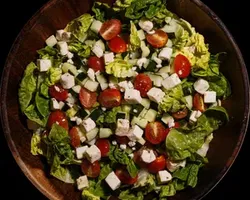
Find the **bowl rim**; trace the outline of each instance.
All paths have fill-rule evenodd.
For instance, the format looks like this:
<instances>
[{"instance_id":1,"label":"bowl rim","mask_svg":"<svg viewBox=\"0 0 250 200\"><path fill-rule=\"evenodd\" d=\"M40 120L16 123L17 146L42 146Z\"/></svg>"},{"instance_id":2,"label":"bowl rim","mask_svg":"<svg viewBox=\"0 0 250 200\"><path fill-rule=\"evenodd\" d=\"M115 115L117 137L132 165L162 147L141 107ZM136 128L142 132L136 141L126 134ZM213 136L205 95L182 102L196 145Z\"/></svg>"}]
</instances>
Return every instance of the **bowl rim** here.
<instances>
[{"instance_id":1,"label":"bowl rim","mask_svg":"<svg viewBox=\"0 0 250 200\"><path fill-rule=\"evenodd\" d=\"M19 166L25 175L34 186L45 196L50 199L56 199L55 195L48 192L44 186L31 174L29 170L25 164L20 158L20 156L15 144L11 139L10 130L8 121L6 101L7 89L10 70L12 65L11 56L16 53L19 46L19 42L28 30L36 24L36 20L39 16L39 15L46 11L47 8L52 6L64 0L50 0L37 10L25 24L19 33L16 37L12 45L6 58L5 64L2 73L1 81L0 86L0 101L1 105L0 110L0 116L2 127L2 129L12 155ZM194 200L202 199L204 197L220 182L230 169L237 157L240 151L244 141L248 126L250 114L250 93L248 92L249 86L249 79L247 70L245 62L242 54L235 40L232 35L223 22L206 4L199 0L189 0L193 3L209 16L220 28L224 33L231 44L235 50L237 58L240 64L241 68L241 72L243 76L243 84L245 91L244 99L246 103L244 113L244 119L241 126L239 138L237 143L232 154L228 160L225 167L223 168L214 180L210 182L210 184L206 186L200 194L196 195L193 199Z\"/></svg>"}]
</instances>

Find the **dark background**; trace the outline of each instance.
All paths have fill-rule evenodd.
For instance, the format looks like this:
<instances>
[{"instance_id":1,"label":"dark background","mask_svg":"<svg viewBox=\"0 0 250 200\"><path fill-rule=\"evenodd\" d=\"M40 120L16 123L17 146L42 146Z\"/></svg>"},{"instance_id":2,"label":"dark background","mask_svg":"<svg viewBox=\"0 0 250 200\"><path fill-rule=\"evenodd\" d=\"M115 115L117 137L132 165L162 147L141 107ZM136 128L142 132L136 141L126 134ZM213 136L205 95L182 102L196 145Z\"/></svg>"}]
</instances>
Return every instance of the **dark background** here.
<instances>
[{"instance_id":1,"label":"dark background","mask_svg":"<svg viewBox=\"0 0 250 200\"><path fill-rule=\"evenodd\" d=\"M1 2L1 9L0 13L1 17L0 46L0 75L3 68L5 60L14 40L23 26L29 19L47 0L36 0L31 3L28 1L16 1L10 0ZM0 126L0 164L1 180L2 186L0 187L1 195L0 199L6 196L4 199L34 199L39 200L46 199L29 181L22 172L16 163L9 150ZM237 42L248 67L250 64L247 50L249 46L249 33L247 30L249 22L246 18L249 18L247 1L243 0L234 1L224 0L203 0L203 2L211 8L223 21ZM248 164L250 160L247 147L250 143L250 139L247 135L241 150L235 162L229 171L223 179L203 200L232 199L249 199L249 168Z\"/></svg>"}]
</instances>

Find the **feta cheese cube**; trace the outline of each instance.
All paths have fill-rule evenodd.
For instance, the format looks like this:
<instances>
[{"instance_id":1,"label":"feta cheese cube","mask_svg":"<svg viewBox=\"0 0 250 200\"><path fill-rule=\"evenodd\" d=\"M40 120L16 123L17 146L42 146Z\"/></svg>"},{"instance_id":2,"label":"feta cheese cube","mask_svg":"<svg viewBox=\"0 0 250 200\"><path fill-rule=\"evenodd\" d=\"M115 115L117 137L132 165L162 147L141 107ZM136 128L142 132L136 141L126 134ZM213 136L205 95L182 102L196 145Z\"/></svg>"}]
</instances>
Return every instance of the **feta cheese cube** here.
<instances>
[{"instance_id":1,"label":"feta cheese cube","mask_svg":"<svg viewBox=\"0 0 250 200\"><path fill-rule=\"evenodd\" d=\"M134 154L132 153L128 155L132 160L134 158Z\"/></svg>"},{"instance_id":2,"label":"feta cheese cube","mask_svg":"<svg viewBox=\"0 0 250 200\"><path fill-rule=\"evenodd\" d=\"M84 85L85 88L92 92L94 92L98 89L99 83L95 81L89 80L88 79Z\"/></svg>"},{"instance_id":3,"label":"feta cheese cube","mask_svg":"<svg viewBox=\"0 0 250 200\"><path fill-rule=\"evenodd\" d=\"M162 100L165 95L165 94L161 89L154 87L150 89L147 93L147 95L151 101L153 101L159 104Z\"/></svg>"},{"instance_id":4,"label":"feta cheese cube","mask_svg":"<svg viewBox=\"0 0 250 200\"><path fill-rule=\"evenodd\" d=\"M72 59L68 59L67 62L68 63L72 64L73 66L74 63Z\"/></svg>"},{"instance_id":5,"label":"feta cheese cube","mask_svg":"<svg viewBox=\"0 0 250 200\"><path fill-rule=\"evenodd\" d=\"M195 116L197 119L202 115L201 111L197 110L197 112Z\"/></svg>"},{"instance_id":6,"label":"feta cheese cube","mask_svg":"<svg viewBox=\"0 0 250 200\"><path fill-rule=\"evenodd\" d=\"M135 151L136 149L136 147L132 147L132 151Z\"/></svg>"},{"instance_id":7,"label":"feta cheese cube","mask_svg":"<svg viewBox=\"0 0 250 200\"><path fill-rule=\"evenodd\" d=\"M196 114L197 116L197 111L192 111L191 116L190 114L189 121L192 122L196 122L197 121Z\"/></svg>"},{"instance_id":8,"label":"feta cheese cube","mask_svg":"<svg viewBox=\"0 0 250 200\"><path fill-rule=\"evenodd\" d=\"M88 119L83 120L82 124L86 132L88 132L95 128L96 126L95 122L90 118L86 118Z\"/></svg>"},{"instance_id":9,"label":"feta cheese cube","mask_svg":"<svg viewBox=\"0 0 250 200\"><path fill-rule=\"evenodd\" d=\"M77 182L77 186L78 190L81 190L87 187L89 187L88 179L86 175L80 177L76 180Z\"/></svg>"},{"instance_id":10,"label":"feta cheese cube","mask_svg":"<svg viewBox=\"0 0 250 200\"><path fill-rule=\"evenodd\" d=\"M163 171L159 171L157 175L158 175L158 178L161 184L162 183L163 184L168 182L172 180L172 175L166 170L161 170Z\"/></svg>"},{"instance_id":11,"label":"feta cheese cube","mask_svg":"<svg viewBox=\"0 0 250 200\"><path fill-rule=\"evenodd\" d=\"M145 67L148 65L149 61L147 58L144 57L137 60L137 65L141 70L142 66Z\"/></svg>"},{"instance_id":12,"label":"feta cheese cube","mask_svg":"<svg viewBox=\"0 0 250 200\"><path fill-rule=\"evenodd\" d=\"M128 144L130 147L134 147L136 144L137 143L133 141L129 141L131 142L128 142Z\"/></svg>"},{"instance_id":13,"label":"feta cheese cube","mask_svg":"<svg viewBox=\"0 0 250 200\"><path fill-rule=\"evenodd\" d=\"M95 71L91 68L89 68L87 72L88 77L93 81L95 81Z\"/></svg>"},{"instance_id":14,"label":"feta cheese cube","mask_svg":"<svg viewBox=\"0 0 250 200\"><path fill-rule=\"evenodd\" d=\"M162 60L158 58L155 56L153 56L152 59L153 60L159 65L161 65L162 64Z\"/></svg>"},{"instance_id":15,"label":"feta cheese cube","mask_svg":"<svg viewBox=\"0 0 250 200\"><path fill-rule=\"evenodd\" d=\"M98 34L100 30L103 23L102 22L98 20L94 20L91 25L90 28L92 31Z\"/></svg>"},{"instance_id":16,"label":"feta cheese cube","mask_svg":"<svg viewBox=\"0 0 250 200\"><path fill-rule=\"evenodd\" d=\"M181 83L181 81L176 73L173 74L165 79L164 79L162 83L163 87L167 89L167 90L171 89Z\"/></svg>"},{"instance_id":17,"label":"feta cheese cube","mask_svg":"<svg viewBox=\"0 0 250 200\"><path fill-rule=\"evenodd\" d=\"M170 60L171 57L173 52L173 49L168 47L166 47L162 49L158 56L160 59L165 60Z\"/></svg>"},{"instance_id":18,"label":"feta cheese cube","mask_svg":"<svg viewBox=\"0 0 250 200\"><path fill-rule=\"evenodd\" d=\"M51 36L47 38L45 42L47 45L48 46L52 47L56 45L57 44L57 40L55 36L53 35L51 35Z\"/></svg>"},{"instance_id":19,"label":"feta cheese cube","mask_svg":"<svg viewBox=\"0 0 250 200\"><path fill-rule=\"evenodd\" d=\"M88 160L92 163L93 163L101 158L101 152L99 148L95 145L93 145L87 149L86 152L86 156Z\"/></svg>"},{"instance_id":20,"label":"feta cheese cube","mask_svg":"<svg viewBox=\"0 0 250 200\"><path fill-rule=\"evenodd\" d=\"M171 128L175 126L175 123L174 118L170 117L172 118L169 118L168 125L169 128Z\"/></svg>"},{"instance_id":21,"label":"feta cheese cube","mask_svg":"<svg viewBox=\"0 0 250 200\"><path fill-rule=\"evenodd\" d=\"M92 49L93 53L98 57L99 57L99 58L103 56L103 50L100 46L96 45L94 45Z\"/></svg>"},{"instance_id":22,"label":"feta cheese cube","mask_svg":"<svg viewBox=\"0 0 250 200\"><path fill-rule=\"evenodd\" d=\"M78 117L76 119L76 124L78 125L82 124L82 119Z\"/></svg>"},{"instance_id":23,"label":"feta cheese cube","mask_svg":"<svg viewBox=\"0 0 250 200\"><path fill-rule=\"evenodd\" d=\"M138 125L135 125L129 132L128 136L130 140L135 141L140 139L141 137L142 139L143 131Z\"/></svg>"},{"instance_id":24,"label":"feta cheese cube","mask_svg":"<svg viewBox=\"0 0 250 200\"><path fill-rule=\"evenodd\" d=\"M62 40L62 36L65 31L62 29L61 30L57 30L56 33L56 39L58 40Z\"/></svg>"},{"instance_id":25,"label":"feta cheese cube","mask_svg":"<svg viewBox=\"0 0 250 200\"><path fill-rule=\"evenodd\" d=\"M198 93L203 94L209 89L209 84L206 80L199 78L194 84L194 88Z\"/></svg>"},{"instance_id":26,"label":"feta cheese cube","mask_svg":"<svg viewBox=\"0 0 250 200\"><path fill-rule=\"evenodd\" d=\"M86 144L85 146L77 147L76 150L76 155L77 159L82 159L83 158L85 153L88 148L88 147Z\"/></svg>"},{"instance_id":27,"label":"feta cheese cube","mask_svg":"<svg viewBox=\"0 0 250 200\"><path fill-rule=\"evenodd\" d=\"M216 92L214 91L206 91L204 94L204 103L215 103L216 101Z\"/></svg>"},{"instance_id":28,"label":"feta cheese cube","mask_svg":"<svg viewBox=\"0 0 250 200\"><path fill-rule=\"evenodd\" d=\"M67 42L63 41L61 41L57 43L59 50L60 54L64 56L68 54L68 47Z\"/></svg>"},{"instance_id":29,"label":"feta cheese cube","mask_svg":"<svg viewBox=\"0 0 250 200\"><path fill-rule=\"evenodd\" d=\"M132 85L131 81L121 81L123 82L119 82L118 85L120 89L121 92L123 92L128 89L133 89L133 83Z\"/></svg>"},{"instance_id":30,"label":"feta cheese cube","mask_svg":"<svg viewBox=\"0 0 250 200\"><path fill-rule=\"evenodd\" d=\"M116 141L112 141L112 145L117 145L117 142Z\"/></svg>"},{"instance_id":31,"label":"feta cheese cube","mask_svg":"<svg viewBox=\"0 0 250 200\"><path fill-rule=\"evenodd\" d=\"M174 172L175 171L181 167L183 167L183 169L186 165L186 160L181 161L177 162L173 162L169 160L167 160L166 164L167 168L170 172Z\"/></svg>"},{"instance_id":32,"label":"feta cheese cube","mask_svg":"<svg viewBox=\"0 0 250 200\"><path fill-rule=\"evenodd\" d=\"M121 144L120 147L120 149L125 150L126 150L127 147L126 144Z\"/></svg>"},{"instance_id":33,"label":"feta cheese cube","mask_svg":"<svg viewBox=\"0 0 250 200\"><path fill-rule=\"evenodd\" d=\"M141 157L142 161L144 161L146 163L150 163L154 161L155 159L156 161L156 157L153 151L151 150L143 150L142 153Z\"/></svg>"},{"instance_id":34,"label":"feta cheese cube","mask_svg":"<svg viewBox=\"0 0 250 200\"><path fill-rule=\"evenodd\" d=\"M73 87L74 85L75 87L75 80L74 76L73 76L67 72L68 73L64 73L61 77L60 81L62 85L63 88L65 89L69 89Z\"/></svg>"},{"instance_id":35,"label":"feta cheese cube","mask_svg":"<svg viewBox=\"0 0 250 200\"><path fill-rule=\"evenodd\" d=\"M121 136L127 136L129 132L129 128L130 124L129 120L125 119L118 119L117 122L117 127L115 133L116 135Z\"/></svg>"},{"instance_id":36,"label":"feta cheese cube","mask_svg":"<svg viewBox=\"0 0 250 200\"><path fill-rule=\"evenodd\" d=\"M139 140L137 140L138 143L142 145L143 145L147 142L146 141L142 136ZM133 146L132 150L134 148Z\"/></svg>"},{"instance_id":37,"label":"feta cheese cube","mask_svg":"<svg viewBox=\"0 0 250 200\"><path fill-rule=\"evenodd\" d=\"M140 39L141 40L147 39L146 38L144 31L141 29L137 31L138 36Z\"/></svg>"},{"instance_id":38,"label":"feta cheese cube","mask_svg":"<svg viewBox=\"0 0 250 200\"><path fill-rule=\"evenodd\" d=\"M104 55L104 59L105 65L107 65L112 62L114 61L114 53L112 52L108 52L110 53L105 53Z\"/></svg>"},{"instance_id":39,"label":"feta cheese cube","mask_svg":"<svg viewBox=\"0 0 250 200\"><path fill-rule=\"evenodd\" d=\"M38 59L37 62L37 64L41 73L42 72L48 71L49 67L50 69L52 65L51 60L47 59Z\"/></svg>"},{"instance_id":40,"label":"feta cheese cube","mask_svg":"<svg viewBox=\"0 0 250 200\"><path fill-rule=\"evenodd\" d=\"M68 99L67 97L66 102L69 104L67 105L72 105L69 107L72 107L75 103L77 100L70 92L68 95Z\"/></svg>"},{"instance_id":41,"label":"feta cheese cube","mask_svg":"<svg viewBox=\"0 0 250 200\"><path fill-rule=\"evenodd\" d=\"M95 144L96 142L96 138L92 139L91 141L87 141L87 144L91 146Z\"/></svg>"},{"instance_id":42,"label":"feta cheese cube","mask_svg":"<svg viewBox=\"0 0 250 200\"><path fill-rule=\"evenodd\" d=\"M147 32L151 31L153 28L153 23L151 21L144 19L146 20L143 19L139 21L139 25L141 28L142 29Z\"/></svg>"},{"instance_id":43,"label":"feta cheese cube","mask_svg":"<svg viewBox=\"0 0 250 200\"><path fill-rule=\"evenodd\" d=\"M51 101L51 109L54 110L60 109L60 106L58 102L55 98L52 98Z\"/></svg>"},{"instance_id":44,"label":"feta cheese cube","mask_svg":"<svg viewBox=\"0 0 250 200\"><path fill-rule=\"evenodd\" d=\"M68 42L69 41L71 37L71 33L69 32L67 32L62 29L60 31L59 29L56 33L56 39L60 41L63 41Z\"/></svg>"},{"instance_id":45,"label":"feta cheese cube","mask_svg":"<svg viewBox=\"0 0 250 200\"><path fill-rule=\"evenodd\" d=\"M114 172L112 171L105 179L106 182L110 187L113 191L119 188L121 184L121 182Z\"/></svg>"},{"instance_id":46,"label":"feta cheese cube","mask_svg":"<svg viewBox=\"0 0 250 200\"><path fill-rule=\"evenodd\" d=\"M70 52L68 52L67 55L68 58L71 59L73 58L74 54Z\"/></svg>"},{"instance_id":47,"label":"feta cheese cube","mask_svg":"<svg viewBox=\"0 0 250 200\"><path fill-rule=\"evenodd\" d=\"M142 96L141 98L140 93L138 90L134 89L128 89L125 91L124 98L128 103L133 104L140 104L142 100Z\"/></svg>"}]
</instances>

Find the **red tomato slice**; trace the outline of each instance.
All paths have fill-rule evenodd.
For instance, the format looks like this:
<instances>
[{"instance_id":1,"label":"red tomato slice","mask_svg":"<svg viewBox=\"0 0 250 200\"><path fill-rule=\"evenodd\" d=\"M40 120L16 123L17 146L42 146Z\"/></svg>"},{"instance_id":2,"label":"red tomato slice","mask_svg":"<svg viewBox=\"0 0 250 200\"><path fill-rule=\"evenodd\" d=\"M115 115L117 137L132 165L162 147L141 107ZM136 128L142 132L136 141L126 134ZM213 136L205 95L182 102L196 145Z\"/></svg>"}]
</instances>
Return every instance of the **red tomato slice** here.
<instances>
[{"instance_id":1,"label":"red tomato slice","mask_svg":"<svg viewBox=\"0 0 250 200\"><path fill-rule=\"evenodd\" d=\"M155 48L160 48L164 47L167 43L168 39L168 35L164 31L159 29L160 30L155 30L155 33L151 34L147 34L146 37L147 42L152 46Z\"/></svg>"},{"instance_id":2,"label":"red tomato slice","mask_svg":"<svg viewBox=\"0 0 250 200\"><path fill-rule=\"evenodd\" d=\"M166 160L164 156L162 155L158 157L157 156L156 160L148 164L147 168L150 173L157 173L157 172L165 169L166 165Z\"/></svg>"},{"instance_id":3,"label":"red tomato slice","mask_svg":"<svg viewBox=\"0 0 250 200\"><path fill-rule=\"evenodd\" d=\"M107 89L103 91L102 91L100 95L99 96L98 100L99 102L103 107L110 108L116 107L120 105L121 103L121 99L122 99L120 91L116 89Z\"/></svg>"},{"instance_id":4,"label":"red tomato slice","mask_svg":"<svg viewBox=\"0 0 250 200\"><path fill-rule=\"evenodd\" d=\"M116 19L112 19L110 20L109 20L103 23L103 24L99 32L102 37L106 40L110 40L115 37L120 33L122 28L122 24L121 24L120 20Z\"/></svg>"},{"instance_id":5,"label":"red tomato slice","mask_svg":"<svg viewBox=\"0 0 250 200\"><path fill-rule=\"evenodd\" d=\"M182 119L186 117L188 113L188 109L186 108L182 109L184 110L180 110L174 113L172 113L172 115L175 119L180 120L178 119Z\"/></svg>"},{"instance_id":6,"label":"red tomato slice","mask_svg":"<svg viewBox=\"0 0 250 200\"><path fill-rule=\"evenodd\" d=\"M79 133L78 127L75 126L71 128L69 132L70 137L71 141L71 145L75 148L80 146L81 144L80 137L78 131Z\"/></svg>"},{"instance_id":7,"label":"red tomato slice","mask_svg":"<svg viewBox=\"0 0 250 200\"><path fill-rule=\"evenodd\" d=\"M120 144L128 144L130 140L127 136L119 136L115 135L116 141Z\"/></svg>"},{"instance_id":8,"label":"red tomato slice","mask_svg":"<svg viewBox=\"0 0 250 200\"><path fill-rule=\"evenodd\" d=\"M69 127L67 118L66 117L65 113L59 110L58 110L51 112L48 119L47 125L48 129L52 129L51 128L54 123L56 123L67 130L68 132Z\"/></svg>"},{"instance_id":9,"label":"red tomato slice","mask_svg":"<svg viewBox=\"0 0 250 200\"><path fill-rule=\"evenodd\" d=\"M138 74L135 79L134 84L134 88L140 91L140 95L143 97L147 97L147 93L152 87L152 82L149 76L145 74Z\"/></svg>"},{"instance_id":10,"label":"red tomato slice","mask_svg":"<svg viewBox=\"0 0 250 200\"><path fill-rule=\"evenodd\" d=\"M100 58L96 56L91 56L90 58L89 56L88 63L87 61L88 66L94 70L96 72L98 71L103 72L105 71L105 67L104 60L103 58Z\"/></svg>"},{"instance_id":11,"label":"red tomato slice","mask_svg":"<svg viewBox=\"0 0 250 200\"><path fill-rule=\"evenodd\" d=\"M80 91L79 96L80 102L84 108L91 108L97 101L97 94L94 92L92 92L88 90L87 89L82 87Z\"/></svg>"},{"instance_id":12,"label":"red tomato slice","mask_svg":"<svg viewBox=\"0 0 250 200\"><path fill-rule=\"evenodd\" d=\"M161 122L156 121L154 122L148 123L145 130L145 134L146 140L147 140L151 143L154 144L158 144L164 141L166 137L166 133L165 128Z\"/></svg>"},{"instance_id":13,"label":"red tomato slice","mask_svg":"<svg viewBox=\"0 0 250 200\"><path fill-rule=\"evenodd\" d=\"M117 53L122 53L127 51L127 45L126 43L121 37L117 36L115 37L109 41L108 45L111 51Z\"/></svg>"},{"instance_id":14,"label":"red tomato slice","mask_svg":"<svg viewBox=\"0 0 250 200\"><path fill-rule=\"evenodd\" d=\"M102 158L103 157L107 157L110 150L110 144L108 139L98 139L96 143L96 146L100 149L101 153Z\"/></svg>"},{"instance_id":15,"label":"red tomato slice","mask_svg":"<svg viewBox=\"0 0 250 200\"><path fill-rule=\"evenodd\" d=\"M125 167L121 167L123 168L116 169L115 173L116 175L123 184L131 185L137 182L138 178L138 174L136 177L132 178L128 172Z\"/></svg>"},{"instance_id":16,"label":"red tomato slice","mask_svg":"<svg viewBox=\"0 0 250 200\"><path fill-rule=\"evenodd\" d=\"M174 62L174 67L175 73L177 73L180 78L184 78L188 77L191 71L191 65L188 59L188 58L181 54L179 54L175 57Z\"/></svg>"},{"instance_id":17,"label":"red tomato slice","mask_svg":"<svg viewBox=\"0 0 250 200\"><path fill-rule=\"evenodd\" d=\"M82 159L81 168L82 172L88 177L95 178L99 176L100 172L100 165L98 161L96 161L93 163L92 163L89 161L85 159L83 161Z\"/></svg>"},{"instance_id":18,"label":"red tomato slice","mask_svg":"<svg viewBox=\"0 0 250 200\"><path fill-rule=\"evenodd\" d=\"M193 98L193 107L195 110L199 110L200 112L204 112L206 110L206 106L204 102L203 97L201 94L197 93L196 92Z\"/></svg>"},{"instance_id":19,"label":"red tomato slice","mask_svg":"<svg viewBox=\"0 0 250 200\"><path fill-rule=\"evenodd\" d=\"M54 98L59 101L65 101L68 97L68 90L63 88L60 84L56 84L49 87L49 93L52 98Z\"/></svg>"}]
</instances>

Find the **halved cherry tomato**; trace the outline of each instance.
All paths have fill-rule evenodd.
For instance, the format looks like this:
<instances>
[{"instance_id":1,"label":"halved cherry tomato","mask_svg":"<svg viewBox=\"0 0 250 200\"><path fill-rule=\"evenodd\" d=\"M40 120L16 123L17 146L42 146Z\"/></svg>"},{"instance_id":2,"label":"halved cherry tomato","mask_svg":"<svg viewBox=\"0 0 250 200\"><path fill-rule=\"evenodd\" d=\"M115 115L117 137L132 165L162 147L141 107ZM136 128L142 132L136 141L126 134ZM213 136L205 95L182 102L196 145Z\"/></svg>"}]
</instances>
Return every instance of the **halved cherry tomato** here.
<instances>
[{"instance_id":1,"label":"halved cherry tomato","mask_svg":"<svg viewBox=\"0 0 250 200\"><path fill-rule=\"evenodd\" d=\"M193 107L195 110L199 110L200 112L204 112L206 110L206 106L204 102L203 96L201 94L197 93L196 92L193 98Z\"/></svg>"},{"instance_id":2,"label":"halved cherry tomato","mask_svg":"<svg viewBox=\"0 0 250 200\"><path fill-rule=\"evenodd\" d=\"M110 150L110 145L109 140L105 139L98 139L96 142L96 146L100 149L101 153L102 158L103 157L107 157Z\"/></svg>"},{"instance_id":3,"label":"halved cherry tomato","mask_svg":"<svg viewBox=\"0 0 250 200\"><path fill-rule=\"evenodd\" d=\"M149 44L155 48L160 48L164 47L167 44L168 38L167 32L166 34L163 30L157 29L159 30L154 30L156 31L152 34L148 34L146 35L146 39Z\"/></svg>"},{"instance_id":4,"label":"halved cherry tomato","mask_svg":"<svg viewBox=\"0 0 250 200\"><path fill-rule=\"evenodd\" d=\"M88 177L95 178L99 176L100 172L100 166L99 161L96 161L92 163L89 161L85 159L83 161L82 159L81 168L82 172Z\"/></svg>"},{"instance_id":5,"label":"halved cherry tomato","mask_svg":"<svg viewBox=\"0 0 250 200\"><path fill-rule=\"evenodd\" d=\"M164 141L166 137L165 128L161 122L157 121L149 123L148 123L145 130L145 134L146 140L147 140L151 143L154 144L158 144Z\"/></svg>"},{"instance_id":6,"label":"halved cherry tomato","mask_svg":"<svg viewBox=\"0 0 250 200\"><path fill-rule=\"evenodd\" d=\"M68 97L68 90L63 88L60 84L56 84L49 87L49 93L52 98L54 98L59 101L65 101Z\"/></svg>"},{"instance_id":7,"label":"halved cherry tomato","mask_svg":"<svg viewBox=\"0 0 250 200\"><path fill-rule=\"evenodd\" d=\"M79 134L77 133L79 132L78 127L75 126L71 128L69 132L71 143L71 144L74 148L79 147L81 143Z\"/></svg>"},{"instance_id":8,"label":"halved cherry tomato","mask_svg":"<svg viewBox=\"0 0 250 200\"><path fill-rule=\"evenodd\" d=\"M117 36L115 37L109 41L108 45L111 51L117 53L122 53L127 51L127 45L126 43L121 37Z\"/></svg>"},{"instance_id":9,"label":"halved cherry tomato","mask_svg":"<svg viewBox=\"0 0 250 200\"><path fill-rule=\"evenodd\" d=\"M132 178L125 167L121 167L123 168L116 169L115 173L116 175L123 184L131 185L137 182L138 178L138 174L136 177Z\"/></svg>"},{"instance_id":10,"label":"halved cherry tomato","mask_svg":"<svg viewBox=\"0 0 250 200\"><path fill-rule=\"evenodd\" d=\"M92 92L88 90L87 89L82 87L80 91L79 96L80 102L84 108L90 108L96 103L97 99L97 94L94 92Z\"/></svg>"},{"instance_id":11,"label":"halved cherry tomato","mask_svg":"<svg viewBox=\"0 0 250 200\"><path fill-rule=\"evenodd\" d=\"M102 37L106 40L110 40L115 37L120 33L122 28L122 24L121 24L120 20L116 19L113 19L106 21L103 23L99 32Z\"/></svg>"},{"instance_id":12,"label":"halved cherry tomato","mask_svg":"<svg viewBox=\"0 0 250 200\"><path fill-rule=\"evenodd\" d=\"M88 63L87 61L88 66L94 70L96 72L98 71L103 72L105 71L105 67L104 60L103 58L100 58L96 56L91 56L90 58L89 56Z\"/></svg>"},{"instance_id":13,"label":"halved cherry tomato","mask_svg":"<svg viewBox=\"0 0 250 200\"><path fill-rule=\"evenodd\" d=\"M99 96L98 99L99 102L103 107L107 108L111 108L119 106L121 103L121 99L122 99L120 91L116 89L107 89L103 91L102 91Z\"/></svg>"},{"instance_id":14,"label":"halved cherry tomato","mask_svg":"<svg viewBox=\"0 0 250 200\"><path fill-rule=\"evenodd\" d=\"M152 82L149 76L145 74L138 74L135 78L134 84L134 88L140 91L140 95L143 97L147 97L147 93L152 87Z\"/></svg>"},{"instance_id":15,"label":"halved cherry tomato","mask_svg":"<svg viewBox=\"0 0 250 200\"><path fill-rule=\"evenodd\" d=\"M188 58L181 54L179 54L175 57L174 62L174 69L175 73L177 73L180 78L184 78L188 77L191 71L191 65L188 59Z\"/></svg>"},{"instance_id":16,"label":"halved cherry tomato","mask_svg":"<svg viewBox=\"0 0 250 200\"><path fill-rule=\"evenodd\" d=\"M182 119L186 117L188 113L188 110L185 106L185 108L174 113L172 113L172 115L175 119L179 120L177 119Z\"/></svg>"},{"instance_id":17,"label":"halved cherry tomato","mask_svg":"<svg viewBox=\"0 0 250 200\"><path fill-rule=\"evenodd\" d=\"M68 131L69 127L67 118L66 117L65 113L60 110L56 110L56 111L51 112L48 119L47 125L48 129L51 129L52 125L55 123L59 125Z\"/></svg>"},{"instance_id":18,"label":"halved cherry tomato","mask_svg":"<svg viewBox=\"0 0 250 200\"><path fill-rule=\"evenodd\" d=\"M128 144L130 140L127 136L118 136L116 135L115 137L117 142L120 144Z\"/></svg>"},{"instance_id":19,"label":"halved cherry tomato","mask_svg":"<svg viewBox=\"0 0 250 200\"><path fill-rule=\"evenodd\" d=\"M166 165L166 160L164 156L162 155L158 157L157 156L156 160L148 164L147 168L150 173L157 173L157 172L162 170L165 169Z\"/></svg>"}]
</instances>

